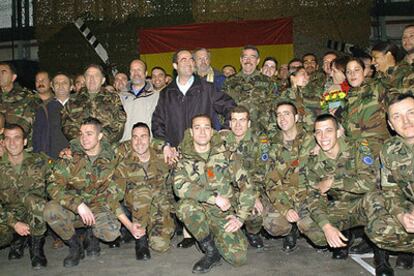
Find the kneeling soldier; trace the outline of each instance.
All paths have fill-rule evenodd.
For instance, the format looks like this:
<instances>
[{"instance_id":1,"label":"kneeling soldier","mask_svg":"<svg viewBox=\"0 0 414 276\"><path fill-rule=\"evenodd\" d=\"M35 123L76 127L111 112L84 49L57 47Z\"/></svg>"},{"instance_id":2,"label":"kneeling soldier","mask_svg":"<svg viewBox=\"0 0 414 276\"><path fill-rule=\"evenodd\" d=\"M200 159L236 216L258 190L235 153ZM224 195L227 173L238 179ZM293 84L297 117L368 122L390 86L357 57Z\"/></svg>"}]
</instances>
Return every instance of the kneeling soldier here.
<instances>
[{"instance_id":1,"label":"kneeling soldier","mask_svg":"<svg viewBox=\"0 0 414 276\"><path fill-rule=\"evenodd\" d=\"M33 268L39 268L47 266L47 261L44 255L43 248L45 240L46 224L43 219L43 211L46 201L45 181L49 173L49 167L47 157L42 154L30 153L24 150L27 140L23 128L18 125L6 125L4 131L4 145L6 151L0 161L0 246L10 245L9 259L20 259L23 255L24 250L28 236L30 236L30 255Z\"/></svg>"},{"instance_id":2,"label":"kneeling soldier","mask_svg":"<svg viewBox=\"0 0 414 276\"><path fill-rule=\"evenodd\" d=\"M82 123L80 130L80 139L71 142L72 158L58 160L50 179L50 183L47 189L52 201L48 202L44 211L45 220L57 235L61 237L70 247L70 253L64 260L64 267L76 266L84 256L83 246L75 232L75 228L87 228L85 240L87 256L99 256L100 248L98 238L108 242L113 241L120 235L120 223L116 217L124 214L119 202L122 198L123 193L113 179L113 175L116 165L115 154L108 143L102 139L103 135L101 122L94 118L87 118Z\"/></svg>"}]
</instances>

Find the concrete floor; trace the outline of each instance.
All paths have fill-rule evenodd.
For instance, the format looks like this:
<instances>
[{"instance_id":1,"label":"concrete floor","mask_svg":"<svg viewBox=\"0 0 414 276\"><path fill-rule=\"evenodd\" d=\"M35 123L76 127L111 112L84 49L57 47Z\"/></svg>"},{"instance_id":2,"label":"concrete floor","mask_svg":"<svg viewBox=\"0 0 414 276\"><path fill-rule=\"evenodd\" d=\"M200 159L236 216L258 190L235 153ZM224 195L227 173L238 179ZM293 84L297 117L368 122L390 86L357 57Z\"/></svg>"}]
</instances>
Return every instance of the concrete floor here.
<instances>
[{"instance_id":1,"label":"concrete floor","mask_svg":"<svg viewBox=\"0 0 414 276\"><path fill-rule=\"evenodd\" d=\"M187 249L180 249L175 247L178 241L177 237L173 241L174 248L163 254L152 253L152 260L145 262L139 262L135 260L134 243L122 244L121 248L109 249L106 244L101 244L101 256L94 260L87 257L75 268L64 268L62 262L67 253L67 247L55 250L51 248L51 238L48 238L45 247L46 255L48 259L48 268L36 271L31 269L28 251L26 248L24 259L11 261L7 260L8 248L0 250L0 275L17 275L21 276L32 275L139 275L151 276L156 275L180 276L192 275L191 270L193 264L202 256L195 247ZM281 251L282 240L265 240L265 248L261 250L249 248L248 255L248 263L244 266L236 268L226 263L213 269L208 275L234 276L251 275L352 275L370 275L366 270L350 258L342 261L331 260L331 252L318 252L314 249L303 239L299 239L297 250L288 255ZM414 275L414 270L406 271L395 269L395 275ZM391 258L391 265L395 264L395 258ZM366 259L367 262L372 264L372 259Z\"/></svg>"}]
</instances>

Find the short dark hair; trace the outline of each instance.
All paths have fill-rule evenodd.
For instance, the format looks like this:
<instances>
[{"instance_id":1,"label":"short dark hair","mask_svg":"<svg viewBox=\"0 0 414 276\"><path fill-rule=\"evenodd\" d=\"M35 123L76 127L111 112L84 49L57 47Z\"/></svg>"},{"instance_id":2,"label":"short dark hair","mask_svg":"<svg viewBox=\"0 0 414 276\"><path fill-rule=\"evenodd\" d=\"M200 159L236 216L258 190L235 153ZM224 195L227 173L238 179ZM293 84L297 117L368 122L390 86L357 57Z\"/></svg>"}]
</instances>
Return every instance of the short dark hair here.
<instances>
[{"instance_id":1,"label":"short dark hair","mask_svg":"<svg viewBox=\"0 0 414 276\"><path fill-rule=\"evenodd\" d=\"M187 49L183 48L178 49L176 52L175 51L172 57L172 63L177 63L178 59L177 61L178 57L178 54L184 51L186 51L190 53L191 55L191 51Z\"/></svg>"},{"instance_id":2,"label":"short dark hair","mask_svg":"<svg viewBox=\"0 0 414 276\"><path fill-rule=\"evenodd\" d=\"M241 55L242 57L243 51L248 50L253 50L257 52L257 56L260 57L260 53L258 48L256 46L252 45L246 45L243 47L241 53L242 51Z\"/></svg>"},{"instance_id":3,"label":"short dark hair","mask_svg":"<svg viewBox=\"0 0 414 276\"><path fill-rule=\"evenodd\" d=\"M338 131L339 127L339 123L337 118L331 114L327 113L317 116L317 118L315 119L314 126L314 132L315 130L316 123L330 120L334 122L335 127Z\"/></svg>"},{"instance_id":4,"label":"short dark hair","mask_svg":"<svg viewBox=\"0 0 414 276\"><path fill-rule=\"evenodd\" d=\"M350 58L349 58L346 64L346 67L350 62L354 61L358 63L362 68L364 71L365 69L365 65L362 59L357 57L352 57Z\"/></svg>"},{"instance_id":5,"label":"short dark hair","mask_svg":"<svg viewBox=\"0 0 414 276\"><path fill-rule=\"evenodd\" d=\"M395 62L399 62L402 58L402 53L397 45L391 42L379 42L371 49L371 53L373 51L377 51L382 53L385 54L389 51L392 55L395 61Z\"/></svg>"},{"instance_id":6,"label":"short dark hair","mask_svg":"<svg viewBox=\"0 0 414 276\"><path fill-rule=\"evenodd\" d=\"M202 118L206 118L210 121L210 125L212 121L210 116L206 114L199 114L194 116L193 116L191 120L191 126L192 128L195 119Z\"/></svg>"},{"instance_id":7,"label":"short dark hair","mask_svg":"<svg viewBox=\"0 0 414 276\"><path fill-rule=\"evenodd\" d=\"M328 51L323 54L323 58L328 55L336 55L334 56L338 57L338 54L334 51Z\"/></svg>"},{"instance_id":8,"label":"short dark hair","mask_svg":"<svg viewBox=\"0 0 414 276\"><path fill-rule=\"evenodd\" d=\"M250 120L250 114L249 110L245 106L240 105L233 107L230 111L230 117L231 115L231 114L236 113L247 113L247 119Z\"/></svg>"},{"instance_id":9,"label":"short dark hair","mask_svg":"<svg viewBox=\"0 0 414 276\"><path fill-rule=\"evenodd\" d=\"M166 74L167 76L165 69L161 68L163 67L156 66L151 69L151 74L152 76L152 72L155 70L159 70L163 72L165 76Z\"/></svg>"},{"instance_id":10,"label":"short dark hair","mask_svg":"<svg viewBox=\"0 0 414 276\"><path fill-rule=\"evenodd\" d=\"M85 68L84 72L85 74L87 70L91 68L94 68L100 71L103 77L104 75L105 77L105 73L104 70L102 66L98 64L92 64L94 63L87 65Z\"/></svg>"},{"instance_id":11,"label":"short dark hair","mask_svg":"<svg viewBox=\"0 0 414 276\"><path fill-rule=\"evenodd\" d=\"M233 68L234 71L236 71L236 69L233 65L227 64L223 66L222 67L222 71L225 67L229 67Z\"/></svg>"},{"instance_id":12,"label":"short dark hair","mask_svg":"<svg viewBox=\"0 0 414 276\"><path fill-rule=\"evenodd\" d=\"M269 61L273 61L275 64L277 70L278 66L278 60L277 62L276 58L269 56L270 57L266 57L263 61L262 66L263 67L266 62Z\"/></svg>"},{"instance_id":13,"label":"short dark hair","mask_svg":"<svg viewBox=\"0 0 414 276\"><path fill-rule=\"evenodd\" d=\"M344 73L346 72L346 66L350 57L348 56L342 56L335 58L331 63L331 68L333 65L337 69Z\"/></svg>"},{"instance_id":14,"label":"short dark hair","mask_svg":"<svg viewBox=\"0 0 414 276\"><path fill-rule=\"evenodd\" d=\"M4 131L9 130L19 129L22 133L23 134L23 138L26 139L27 137L27 132L26 132L24 127L18 124L14 123L8 123L6 122L4 126Z\"/></svg>"},{"instance_id":15,"label":"short dark hair","mask_svg":"<svg viewBox=\"0 0 414 276\"><path fill-rule=\"evenodd\" d=\"M99 133L102 131L102 126L103 128L101 121L96 118L92 117L87 117L89 118L85 118L81 123L81 125L94 125Z\"/></svg>"},{"instance_id":16,"label":"short dark hair","mask_svg":"<svg viewBox=\"0 0 414 276\"><path fill-rule=\"evenodd\" d=\"M414 28L414 24L408 24L410 25L406 25L403 29L403 33L406 29L410 28Z\"/></svg>"},{"instance_id":17,"label":"short dark hair","mask_svg":"<svg viewBox=\"0 0 414 276\"><path fill-rule=\"evenodd\" d=\"M289 101L281 101L277 103L275 108L274 111L277 112L277 110L280 106L287 105L292 107L293 113L294 115L298 114L298 111L296 106L293 102Z\"/></svg>"},{"instance_id":18,"label":"short dark hair","mask_svg":"<svg viewBox=\"0 0 414 276\"><path fill-rule=\"evenodd\" d=\"M406 93L389 93L389 94L386 99L385 103L386 105L387 111L387 113L390 107L390 106L394 104L402 101L406 99L410 98L414 100L414 91L409 91Z\"/></svg>"},{"instance_id":19,"label":"short dark hair","mask_svg":"<svg viewBox=\"0 0 414 276\"><path fill-rule=\"evenodd\" d=\"M41 70L37 72L35 76L36 76L40 74L46 74L48 77L50 81L50 77L49 72L48 72L45 70Z\"/></svg>"},{"instance_id":20,"label":"short dark hair","mask_svg":"<svg viewBox=\"0 0 414 276\"><path fill-rule=\"evenodd\" d=\"M146 123L142 122L137 122L139 123L135 123L132 128L131 132L134 132L132 131L136 128L145 128L148 132L149 136L151 136L151 132L149 127Z\"/></svg>"},{"instance_id":21,"label":"short dark hair","mask_svg":"<svg viewBox=\"0 0 414 276\"><path fill-rule=\"evenodd\" d=\"M298 58L294 58L290 60L288 64L288 69L292 63L295 62L301 62L303 64L302 60Z\"/></svg>"},{"instance_id":22,"label":"short dark hair","mask_svg":"<svg viewBox=\"0 0 414 276\"><path fill-rule=\"evenodd\" d=\"M67 73L63 72L59 72L55 74L51 80L53 84L53 81L56 77L61 75L66 77L66 79L67 77L71 86L73 84L73 80Z\"/></svg>"},{"instance_id":23,"label":"short dark hair","mask_svg":"<svg viewBox=\"0 0 414 276\"><path fill-rule=\"evenodd\" d=\"M0 65L9 67L9 69L12 73L13 74L17 74L17 72L16 68L12 63L8 62L0 62Z\"/></svg>"},{"instance_id":24,"label":"short dark hair","mask_svg":"<svg viewBox=\"0 0 414 276\"><path fill-rule=\"evenodd\" d=\"M303 62L305 57L308 56L313 56L315 60L316 64L318 62L317 57L314 53L309 53L311 52L307 53L302 56L302 62Z\"/></svg>"}]
</instances>

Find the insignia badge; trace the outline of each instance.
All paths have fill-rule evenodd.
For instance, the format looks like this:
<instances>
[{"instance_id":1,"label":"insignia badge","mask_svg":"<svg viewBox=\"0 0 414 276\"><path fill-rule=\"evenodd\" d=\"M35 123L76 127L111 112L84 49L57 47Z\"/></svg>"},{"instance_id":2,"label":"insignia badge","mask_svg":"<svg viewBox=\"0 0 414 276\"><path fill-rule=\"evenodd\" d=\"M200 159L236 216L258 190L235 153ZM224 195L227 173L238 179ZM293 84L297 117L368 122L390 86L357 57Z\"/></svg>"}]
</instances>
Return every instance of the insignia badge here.
<instances>
[{"instance_id":1,"label":"insignia badge","mask_svg":"<svg viewBox=\"0 0 414 276\"><path fill-rule=\"evenodd\" d=\"M362 146L368 146L369 144L367 140L363 140L361 143Z\"/></svg>"},{"instance_id":2,"label":"insignia badge","mask_svg":"<svg viewBox=\"0 0 414 276\"><path fill-rule=\"evenodd\" d=\"M295 161L294 159L291 163L291 166L295 167L299 166L299 161L297 158Z\"/></svg>"},{"instance_id":3,"label":"insignia badge","mask_svg":"<svg viewBox=\"0 0 414 276\"><path fill-rule=\"evenodd\" d=\"M263 153L261 156L261 160L263 161L267 161L269 157L268 153Z\"/></svg>"},{"instance_id":4,"label":"insignia badge","mask_svg":"<svg viewBox=\"0 0 414 276\"><path fill-rule=\"evenodd\" d=\"M207 175L209 179L211 179L215 177L215 175L212 169L210 168L208 168L207 171Z\"/></svg>"},{"instance_id":5,"label":"insignia badge","mask_svg":"<svg viewBox=\"0 0 414 276\"><path fill-rule=\"evenodd\" d=\"M373 161L372 157L368 156L364 156L362 160L364 164L365 163L367 165L372 165L374 163L374 159Z\"/></svg>"}]
</instances>

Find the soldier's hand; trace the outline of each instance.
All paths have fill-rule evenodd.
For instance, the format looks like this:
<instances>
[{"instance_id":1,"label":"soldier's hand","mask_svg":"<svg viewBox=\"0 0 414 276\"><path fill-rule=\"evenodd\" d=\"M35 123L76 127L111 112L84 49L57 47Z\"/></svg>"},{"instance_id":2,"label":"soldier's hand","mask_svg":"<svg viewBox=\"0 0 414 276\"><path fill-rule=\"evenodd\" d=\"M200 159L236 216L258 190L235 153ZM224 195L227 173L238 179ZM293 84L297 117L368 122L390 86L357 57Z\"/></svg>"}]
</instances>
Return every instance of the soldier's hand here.
<instances>
[{"instance_id":1,"label":"soldier's hand","mask_svg":"<svg viewBox=\"0 0 414 276\"><path fill-rule=\"evenodd\" d=\"M223 211L227 211L231 206L231 205L230 201L226 198L222 196L218 195L217 195L215 199L215 204Z\"/></svg>"},{"instance_id":2,"label":"soldier's hand","mask_svg":"<svg viewBox=\"0 0 414 276\"><path fill-rule=\"evenodd\" d=\"M72 157L72 152L70 148L68 148L70 147L66 148L60 151L59 153L59 157L65 159L71 159Z\"/></svg>"},{"instance_id":3,"label":"soldier's hand","mask_svg":"<svg viewBox=\"0 0 414 276\"><path fill-rule=\"evenodd\" d=\"M261 215L263 211L264 207L263 209L263 204L261 202L259 198L257 198L255 202L253 213L254 214Z\"/></svg>"},{"instance_id":4,"label":"soldier's hand","mask_svg":"<svg viewBox=\"0 0 414 276\"><path fill-rule=\"evenodd\" d=\"M399 214L397 217L400 222L404 228L408 233L414 233L414 214L410 213L402 213L404 214Z\"/></svg>"},{"instance_id":5,"label":"soldier's hand","mask_svg":"<svg viewBox=\"0 0 414 276\"><path fill-rule=\"evenodd\" d=\"M146 230L138 223L132 223L131 228L132 229L129 229L131 233L135 239L139 239L146 234Z\"/></svg>"},{"instance_id":6,"label":"soldier's hand","mask_svg":"<svg viewBox=\"0 0 414 276\"><path fill-rule=\"evenodd\" d=\"M30 235L30 227L25 223L21 222L17 222L14 226L14 228L15 232L21 236L25 236Z\"/></svg>"},{"instance_id":7,"label":"soldier's hand","mask_svg":"<svg viewBox=\"0 0 414 276\"><path fill-rule=\"evenodd\" d=\"M81 203L77 208L78 213L80 217L81 217L84 224L88 226L91 226L95 224L95 218L92 212L88 206L84 203Z\"/></svg>"},{"instance_id":8,"label":"soldier's hand","mask_svg":"<svg viewBox=\"0 0 414 276\"><path fill-rule=\"evenodd\" d=\"M165 163L170 164L168 165L172 165L177 162L178 162L178 153L175 147L173 147L166 145L163 150L164 155L164 159Z\"/></svg>"},{"instance_id":9,"label":"soldier's hand","mask_svg":"<svg viewBox=\"0 0 414 276\"><path fill-rule=\"evenodd\" d=\"M321 194L326 194L326 192L328 192L332 186L334 178L332 177L330 177L320 182L316 187L316 188L320 190Z\"/></svg>"},{"instance_id":10,"label":"soldier's hand","mask_svg":"<svg viewBox=\"0 0 414 276\"><path fill-rule=\"evenodd\" d=\"M349 240L335 227L330 224L325 224L327 225L324 225L322 229L323 229L326 239L330 247L334 248L345 247L347 243L343 243Z\"/></svg>"},{"instance_id":11,"label":"soldier's hand","mask_svg":"<svg viewBox=\"0 0 414 276\"><path fill-rule=\"evenodd\" d=\"M286 217L287 220L291 223L293 223L299 221L300 218L298 214L295 210L291 209L289 209L285 217Z\"/></svg>"},{"instance_id":12,"label":"soldier's hand","mask_svg":"<svg viewBox=\"0 0 414 276\"><path fill-rule=\"evenodd\" d=\"M230 215L225 218L229 221L224 226L226 232L235 232L241 228L243 224L237 217L233 215Z\"/></svg>"}]
</instances>

